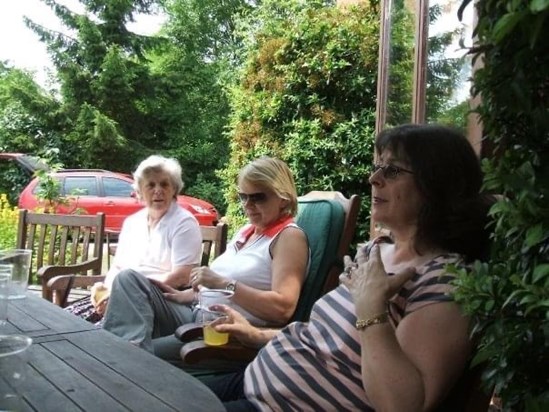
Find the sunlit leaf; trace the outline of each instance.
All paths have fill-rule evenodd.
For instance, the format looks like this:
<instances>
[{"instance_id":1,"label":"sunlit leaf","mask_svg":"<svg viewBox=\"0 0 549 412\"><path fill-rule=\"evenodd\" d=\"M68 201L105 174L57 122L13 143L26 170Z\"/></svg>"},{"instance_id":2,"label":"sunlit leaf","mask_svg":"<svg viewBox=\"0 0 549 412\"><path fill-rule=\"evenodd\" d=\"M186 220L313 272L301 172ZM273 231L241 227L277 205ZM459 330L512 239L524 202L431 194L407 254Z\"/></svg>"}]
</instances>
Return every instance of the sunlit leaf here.
<instances>
[{"instance_id":1,"label":"sunlit leaf","mask_svg":"<svg viewBox=\"0 0 549 412\"><path fill-rule=\"evenodd\" d=\"M496 43L498 43L510 33L523 17L524 13L520 12L513 12L505 15L497 21L493 33L493 38Z\"/></svg>"},{"instance_id":2,"label":"sunlit leaf","mask_svg":"<svg viewBox=\"0 0 549 412\"><path fill-rule=\"evenodd\" d=\"M549 263L545 264L542 264L535 267L533 275L533 283L537 283L541 278L546 277L549 275Z\"/></svg>"},{"instance_id":3,"label":"sunlit leaf","mask_svg":"<svg viewBox=\"0 0 549 412\"><path fill-rule=\"evenodd\" d=\"M548 8L549 6L549 0L531 0L530 5L530 10L535 13L540 12Z\"/></svg>"}]
</instances>

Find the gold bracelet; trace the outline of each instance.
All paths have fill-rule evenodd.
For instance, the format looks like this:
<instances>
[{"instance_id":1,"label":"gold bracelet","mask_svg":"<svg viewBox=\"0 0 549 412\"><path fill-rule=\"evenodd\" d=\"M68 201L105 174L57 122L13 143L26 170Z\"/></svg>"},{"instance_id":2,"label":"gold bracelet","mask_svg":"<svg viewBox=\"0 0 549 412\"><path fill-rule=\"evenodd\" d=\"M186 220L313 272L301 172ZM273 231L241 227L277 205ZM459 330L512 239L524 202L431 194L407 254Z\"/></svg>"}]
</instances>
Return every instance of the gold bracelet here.
<instances>
[{"instance_id":1,"label":"gold bracelet","mask_svg":"<svg viewBox=\"0 0 549 412\"><path fill-rule=\"evenodd\" d=\"M365 320L361 319L357 319L355 325L356 329L360 331L365 329L373 325L375 325L383 323L388 322L389 319L388 312L383 312L385 313L382 313Z\"/></svg>"}]
</instances>

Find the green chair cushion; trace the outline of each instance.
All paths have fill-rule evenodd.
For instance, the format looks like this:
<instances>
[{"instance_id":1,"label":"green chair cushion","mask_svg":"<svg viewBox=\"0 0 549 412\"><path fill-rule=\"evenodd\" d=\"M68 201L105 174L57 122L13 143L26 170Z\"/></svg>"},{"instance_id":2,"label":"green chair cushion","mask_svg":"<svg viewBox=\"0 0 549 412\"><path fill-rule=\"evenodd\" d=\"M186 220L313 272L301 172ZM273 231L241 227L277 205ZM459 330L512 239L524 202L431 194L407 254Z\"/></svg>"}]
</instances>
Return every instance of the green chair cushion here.
<instances>
[{"instance_id":1,"label":"green chair cushion","mask_svg":"<svg viewBox=\"0 0 549 412\"><path fill-rule=\"evenodd\" d=\"M307 321L313 305L321 296L328 272L333 265L337 263L337 250L344 225L345 213L342 205L335 200L320 199L318 200L300 200L298 204L298 214L295 222L303 229L307 236L311 253L311 260L309 270L292 320Z\"/></svg>"}]
</instances>

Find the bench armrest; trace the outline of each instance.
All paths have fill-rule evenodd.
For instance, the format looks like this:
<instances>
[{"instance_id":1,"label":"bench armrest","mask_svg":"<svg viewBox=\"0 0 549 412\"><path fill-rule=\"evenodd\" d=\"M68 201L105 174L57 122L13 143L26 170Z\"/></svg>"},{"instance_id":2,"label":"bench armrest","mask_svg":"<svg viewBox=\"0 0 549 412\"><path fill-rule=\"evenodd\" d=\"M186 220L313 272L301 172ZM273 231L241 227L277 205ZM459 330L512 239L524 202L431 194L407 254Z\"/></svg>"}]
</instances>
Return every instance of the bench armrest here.
<instances>
[{"instance_id":1,"label":"bench armrest","mask_svg":"<svg viewBox=\"0 0 549 412\"><path fill-rule=\"evenodd\" d=\"M56 276L65 275L74 275L96 269L101 268L101 261L98 259L92 259L82 263L71 265L50 265L42 267L36 272L41 281L42 287L42 297L50 301L53 301L52 289L48 286L49 281ZM81 277L87 277L86 275Z\"/></svg>"}]
</instances>

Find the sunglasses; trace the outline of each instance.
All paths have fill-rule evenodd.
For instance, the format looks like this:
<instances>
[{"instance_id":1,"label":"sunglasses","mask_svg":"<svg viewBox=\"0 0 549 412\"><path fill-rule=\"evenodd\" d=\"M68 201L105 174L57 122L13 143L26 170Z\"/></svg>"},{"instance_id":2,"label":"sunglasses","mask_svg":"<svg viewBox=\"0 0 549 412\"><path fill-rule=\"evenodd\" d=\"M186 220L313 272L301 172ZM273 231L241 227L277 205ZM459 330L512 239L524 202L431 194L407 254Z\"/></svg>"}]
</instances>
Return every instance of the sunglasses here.
<instances>
[{"instance_id":1,"label":"sunglasses","mask_svg":"<svg viewBox=\"0 0 549 412\"><path fill-rule=\"evenodd\" d=\"M373 167L372 175L375 174L378 170L382 170L382 174L385 179L396 179L400 174L405 173L414 174L414 172L394 165L388 164L384 166L376 163Z\"/></svg>"},{"instance_id":2,"label":"sunglasses","mask_svg":"<svg viewBox=\"0 0 549 412\"><path fill-rule=\"evenodd\" d=\"M239 200L240 198L241 203L245 203L249 202L254 204L258 204L266 202L268 197L266 193L262 192L248 194L240 192L238 194Z\"/></svg>"}]
</instances>

